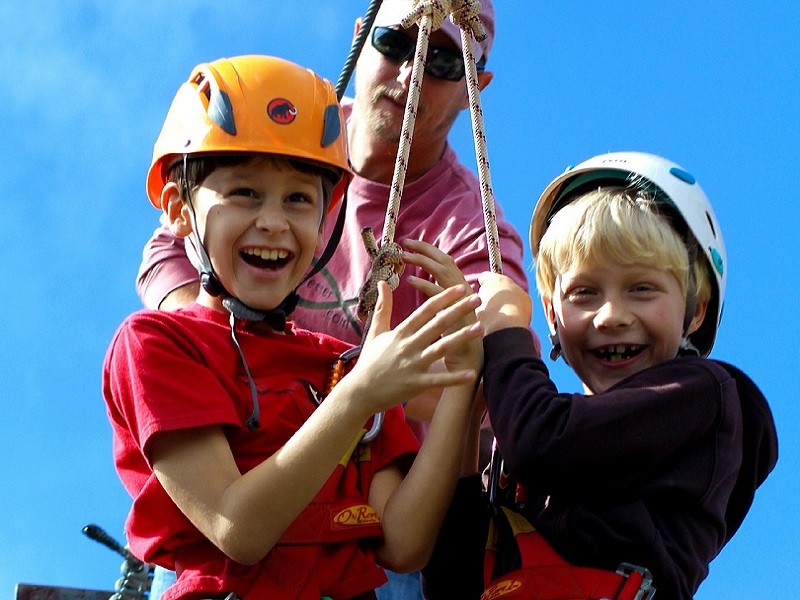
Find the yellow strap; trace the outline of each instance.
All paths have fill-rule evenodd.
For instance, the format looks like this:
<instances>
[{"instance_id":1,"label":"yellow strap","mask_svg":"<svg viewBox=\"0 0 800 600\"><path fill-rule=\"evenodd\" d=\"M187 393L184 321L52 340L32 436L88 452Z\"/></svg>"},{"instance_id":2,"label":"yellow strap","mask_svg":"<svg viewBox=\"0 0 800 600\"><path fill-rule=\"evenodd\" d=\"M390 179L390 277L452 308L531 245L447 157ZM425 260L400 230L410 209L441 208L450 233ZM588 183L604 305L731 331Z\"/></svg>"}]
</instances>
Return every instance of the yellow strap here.
<instances>
[{"instance_id":1,"label":"yellow strap","mask_svg":"<svg viewBox=\"0 0 800 600\"><path fill-rule=\"evenodd\" d=\"M535 528L524 516L505 507L501 507L511 527L512 531L515 536L521 533L529 533L537 530Z\"/></svg>"},{"instance_id":2,"label":"yellow strap","mask_svg":"<svg viewBox=\"0 0 800 600\"><path fill-rule=\"evenodd\" d=\"M367 430L362 428L360 432L353 441L351 445L342 458L339 464L345 468L347 464L360 441Z\"/></svg>"}]
</instances>

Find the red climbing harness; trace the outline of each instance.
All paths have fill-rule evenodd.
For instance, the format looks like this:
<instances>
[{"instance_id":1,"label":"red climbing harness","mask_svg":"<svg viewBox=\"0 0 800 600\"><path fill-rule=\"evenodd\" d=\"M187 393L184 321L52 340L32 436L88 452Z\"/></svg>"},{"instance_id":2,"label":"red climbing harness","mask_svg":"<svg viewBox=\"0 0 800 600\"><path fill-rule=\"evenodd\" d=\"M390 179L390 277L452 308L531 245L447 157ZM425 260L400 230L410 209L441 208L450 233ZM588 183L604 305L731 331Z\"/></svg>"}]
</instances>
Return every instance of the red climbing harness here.
<instances>
[{"instance_id":1,"label":"red climbing harness","mask_svg":"<svg viewBox=\"0 0 800 600\"><path fill-rule=\"evenodd\" d=\"M621 564L616 571L612 571L572 565L563 559L528 521L518 513L500 506L490 528L484 571L485 590L480 600L490 600L523 598L527 600L647 600L653 598L655 593L650 572L646 569L625 563ZM510 526L521 557L522 567L491 581L497 550L498 528L500 524Z\"/></svg>"}]
</instances>

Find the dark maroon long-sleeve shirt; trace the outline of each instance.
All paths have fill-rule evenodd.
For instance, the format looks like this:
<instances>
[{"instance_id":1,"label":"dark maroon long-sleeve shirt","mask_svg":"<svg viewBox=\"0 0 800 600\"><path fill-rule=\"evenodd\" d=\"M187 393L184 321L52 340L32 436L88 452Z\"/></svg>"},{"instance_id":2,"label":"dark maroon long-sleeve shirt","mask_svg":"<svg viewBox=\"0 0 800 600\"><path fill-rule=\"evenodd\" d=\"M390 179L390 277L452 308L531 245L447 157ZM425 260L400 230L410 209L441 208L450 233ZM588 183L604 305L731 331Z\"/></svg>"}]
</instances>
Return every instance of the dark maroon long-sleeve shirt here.
<instances>
[{"instance_id":1,"label":"dark maroon long-sleeve shirt","mask_svg":"<svg viewBox=\"0 0 800 600\"><path fill-rule=\"evenodd\" d=\"M512 327L485 337L484 395L506 471L527 487L528 498L525 515L560 554L571 563L613 570L623 561L646 567L652 572L659 599L690 599L705 576L710 562L738 528L751 503L755 491L777 461L777 440L772 416L762 394L748 377L730 365L702 358L682 357L645 369L598 395L559 394L535 348L529 331ZM440 560L443 550L450 561L461 554L466 564L480 565L487 515L482 502L476 501L477 485L464 481L460 486L433 561L424 574L427 598L439 598L438 584L449 577ZM481 583L473 576L473 587L458 598L479 597Z\"/></svg>"}]
</instances>

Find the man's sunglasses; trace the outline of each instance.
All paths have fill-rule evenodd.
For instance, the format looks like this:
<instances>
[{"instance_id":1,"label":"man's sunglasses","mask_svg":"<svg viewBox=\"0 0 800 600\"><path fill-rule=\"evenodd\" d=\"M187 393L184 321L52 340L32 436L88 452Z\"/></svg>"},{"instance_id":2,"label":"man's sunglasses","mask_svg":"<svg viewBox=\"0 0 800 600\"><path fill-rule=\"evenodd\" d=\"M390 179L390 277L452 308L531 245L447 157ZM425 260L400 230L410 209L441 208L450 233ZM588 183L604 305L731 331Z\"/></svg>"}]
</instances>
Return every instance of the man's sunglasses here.
<instances>
[{"instance_id":1,"label":"man's sunglasses","mask_svg":"<svg viewBox=\"0 0 800 600\"><path fill-rule=\"evenodd\" d=\"M398 30L389 27L377 26L372 30L372 46L387 59L399 64L412 58L416 47L416 41ZM435 47L429 47L425 67L425 72L434 77L450 81L460 81L465 75L464 61L461 54L446 49ZM478 72L483 72L485 68L485 61L483 58L475 64Z\"/></svg>"}]
</instances>

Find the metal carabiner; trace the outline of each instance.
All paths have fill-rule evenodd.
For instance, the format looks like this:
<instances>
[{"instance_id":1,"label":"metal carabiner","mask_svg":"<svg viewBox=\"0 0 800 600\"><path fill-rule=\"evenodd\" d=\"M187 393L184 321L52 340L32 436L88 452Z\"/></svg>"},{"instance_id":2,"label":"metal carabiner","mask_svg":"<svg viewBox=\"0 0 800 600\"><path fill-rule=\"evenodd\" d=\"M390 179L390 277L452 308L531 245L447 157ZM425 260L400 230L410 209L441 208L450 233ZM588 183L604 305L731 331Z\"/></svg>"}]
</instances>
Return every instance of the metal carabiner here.
<instances>
[{"instance_id":1,"label":"metal carabiner","mask_svg":"<svg viewBox=\"0 0 800 600\"><path fill-rule=\"evenodd\" d=\"M332 366L331 375L326 390L326 397L344 375L345 368L348 363L356 359L360 354L362 347L359 345L347 350L340 355ZM360 444L368 443L375 439L380 432L384 419L384 413L381 412L374 415L372 424L370 428L364 435L359 442Z\"/></svg>"},{"instance_id":2,"label":"metal carabiner","mask_svg":"<svg viewBox=\"0 0 800 600\"><path fill-rule=\"evenodd\" d=\"M359 443L363 444L368 443L375 439L380 432L384 419L384 412L380 412L375 414L373 418L373 422L371 428L364 435L361 439Z\"/></svg>"}]
</instances>

